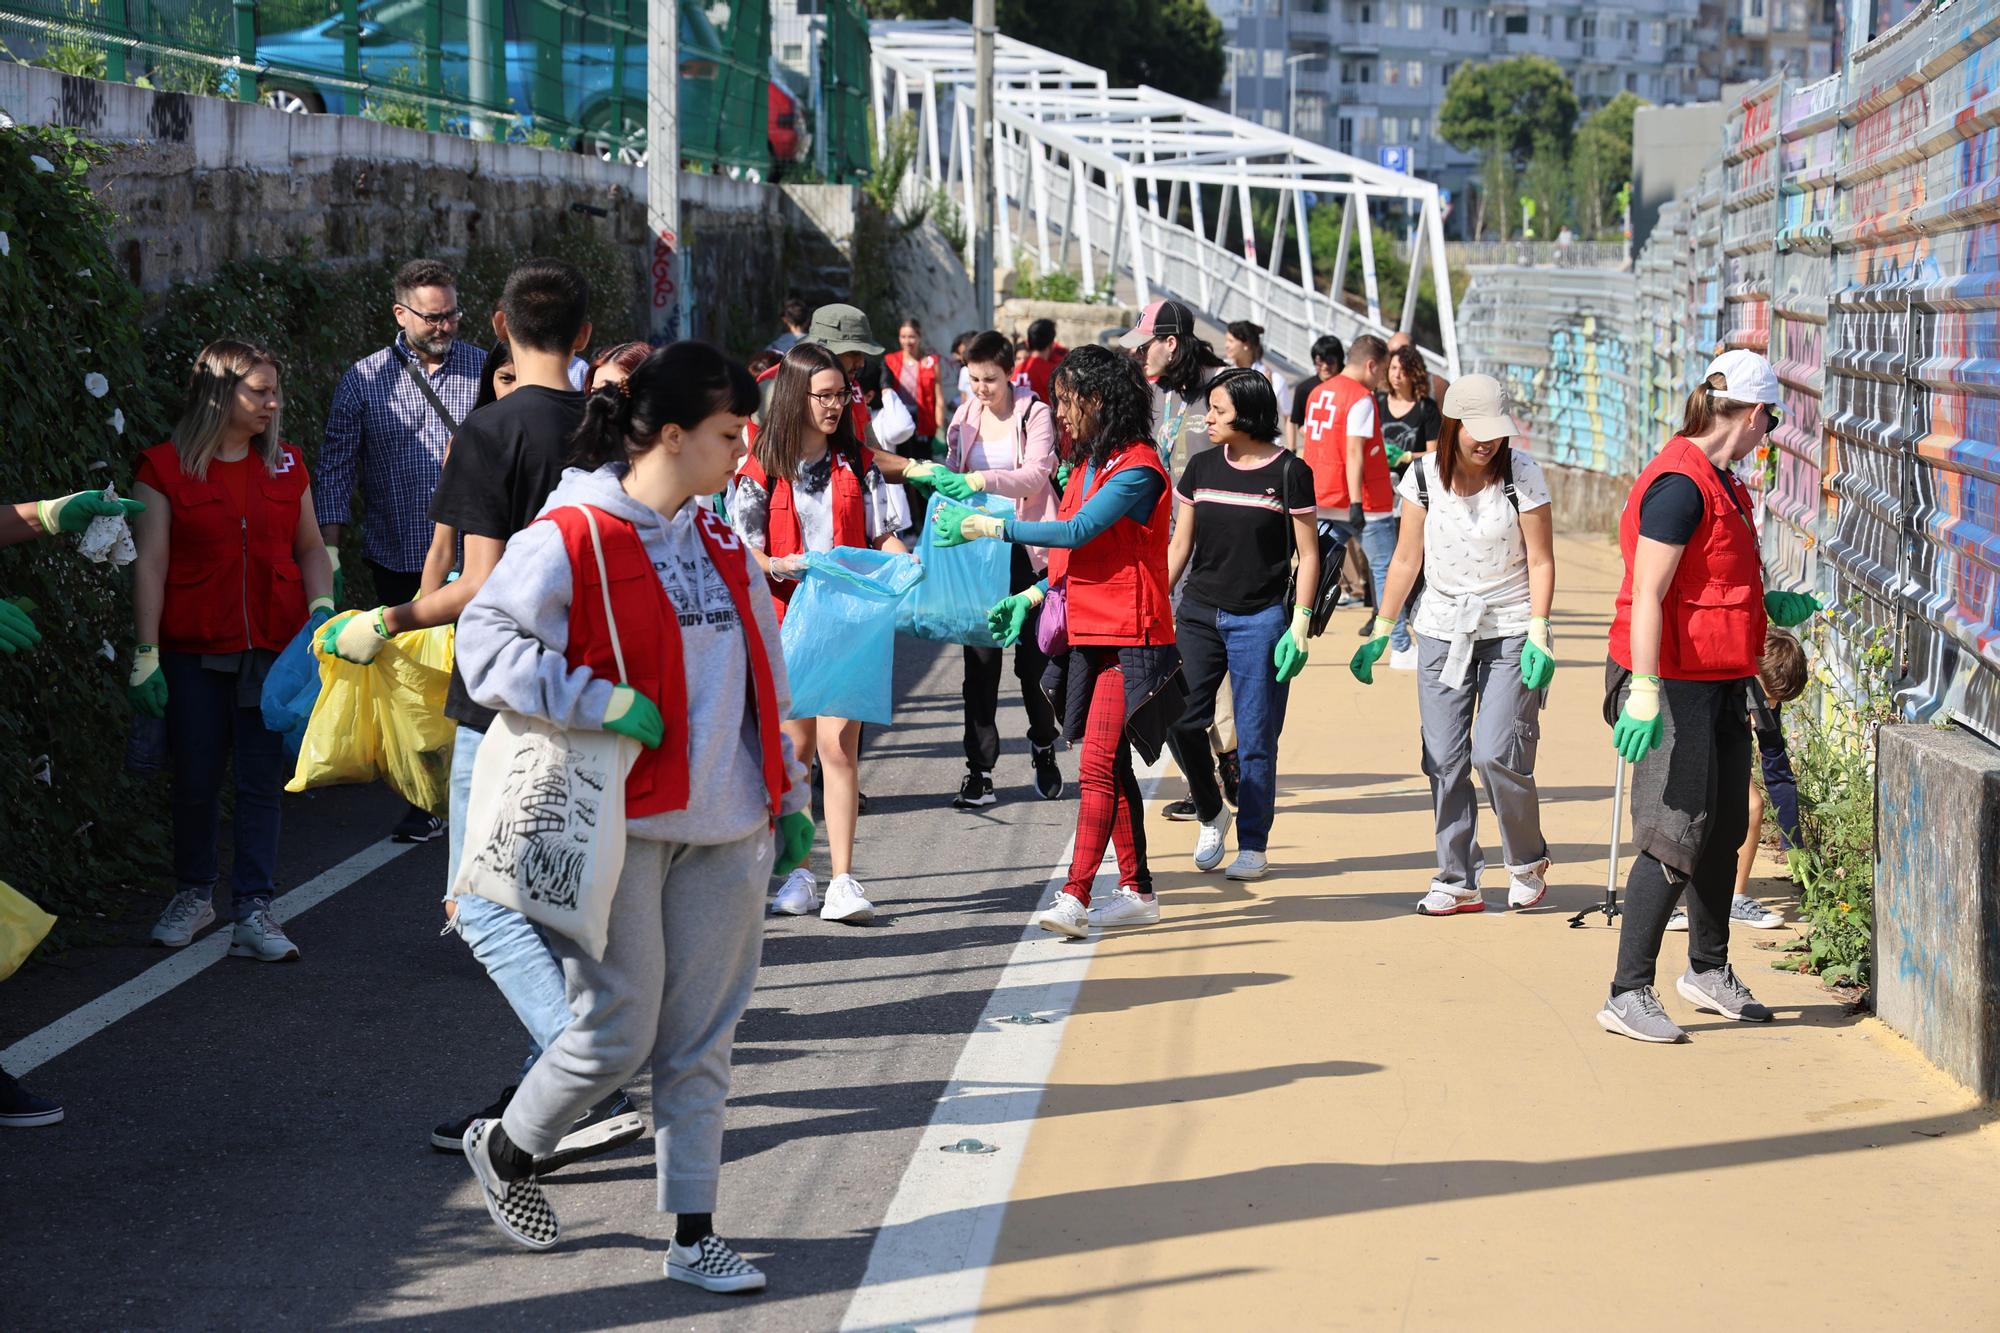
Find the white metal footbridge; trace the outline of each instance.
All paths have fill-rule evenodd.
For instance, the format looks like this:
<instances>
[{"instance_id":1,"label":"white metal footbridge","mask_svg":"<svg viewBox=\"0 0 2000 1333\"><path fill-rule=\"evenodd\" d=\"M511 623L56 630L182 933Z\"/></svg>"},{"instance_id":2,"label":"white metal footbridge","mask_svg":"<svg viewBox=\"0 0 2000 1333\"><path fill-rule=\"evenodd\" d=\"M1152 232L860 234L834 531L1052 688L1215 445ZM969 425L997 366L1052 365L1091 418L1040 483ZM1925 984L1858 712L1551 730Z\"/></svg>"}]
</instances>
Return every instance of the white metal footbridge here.
<instances>
[{"instance_id":1,"label":"white metal footbridge","mask_svg":"<svg viewBox=\"0 0 2000 1333\"><path fill-rule=\"evenodd\" d=\"M1027 257L1042 271L1075 270L1089 291L1106 275L1128 276L1141 303L1171 295L1215 324L1249 318L1264 326L1267 350L1297 369L1309 369L1312 340L1329 332L1346 341L1365 331L1385 336L1413 325L1418 284L1412 276L1394 324L1384 321L1377 284L1373 232L1378 222L1401 224L1415 206L1410 273L1430 265L1443 345L1422 349L1435 370L1456 378L1459 367L1439 196L1436 185L1147 87L1110 89L1104 71L1000 35L995 42L995 254ZM956 194L971 217L974 57L972 28L955 21L879 21L872 24L871 86L877 142L885 142L891 118L911 113L918 128L917 155L904 187L919 199L941 187ZM1313 275L1308 219L1311 207L1338 201L1343 211L1331 278L1323 286ZM1363 291L1344 292L1350 242L1359 244ZM1281 271L1290 231L1303 281ZM1240 251L1228 244L1232 210L1243 235ZM1396 200L1378 219L1369 206Z\"/></svg>"}]
</instances>

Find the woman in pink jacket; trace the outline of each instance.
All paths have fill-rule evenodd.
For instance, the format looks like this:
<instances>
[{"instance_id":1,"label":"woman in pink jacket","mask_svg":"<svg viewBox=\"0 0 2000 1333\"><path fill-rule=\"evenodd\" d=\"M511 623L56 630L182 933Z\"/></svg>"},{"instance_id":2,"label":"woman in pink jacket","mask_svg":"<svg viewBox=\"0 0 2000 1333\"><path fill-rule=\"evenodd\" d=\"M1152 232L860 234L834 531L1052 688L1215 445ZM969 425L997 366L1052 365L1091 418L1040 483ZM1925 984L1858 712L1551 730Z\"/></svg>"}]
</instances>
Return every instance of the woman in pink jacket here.
<instances>
[{"instance_id":1,"label":"woman in pink jacket","mask_svg":"<svg viewBox=\"0 0 2000 1333\"><path fill-rule=\"evenodd\" d=\"M945 464L913 464L907 478L963 503L979 491L1011 502L1013 517L1027 521L1053 520L1057 515L1057 425L1051 407L1012 382L1013 346L1003 335L989 330L969 340L964 355L971 391L948 424ZM965 647L964 746L969 770L953 803L958 809L975 809L996 803L992 777L1001 745L996 722L1003 649ZM1040 683L1047 661L1029 632L1015 646L1015 671L1027 710L1036 789L1045 800L1060 798L1064 781L1054 755L1057 727L1052 706ZM1047 564L1044 550L1016 545L1012 559L1010 594L1032 587Z\"/></svg>"}]
</instances>

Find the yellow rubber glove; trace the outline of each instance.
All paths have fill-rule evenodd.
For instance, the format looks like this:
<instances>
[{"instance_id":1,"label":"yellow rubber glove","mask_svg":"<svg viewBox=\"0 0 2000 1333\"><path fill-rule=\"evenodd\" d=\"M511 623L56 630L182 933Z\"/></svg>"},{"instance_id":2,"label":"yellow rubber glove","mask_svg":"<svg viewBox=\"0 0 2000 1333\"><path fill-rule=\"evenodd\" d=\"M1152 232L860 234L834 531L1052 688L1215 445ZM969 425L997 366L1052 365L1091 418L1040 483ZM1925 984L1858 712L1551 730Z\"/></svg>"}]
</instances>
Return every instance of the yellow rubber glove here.
<instances>
[{"instance_id":1,"label":"yellow rubber glove","mask_svg":"<svg viewBox=\"0 0 2000 1333\"><path fill-rule=\"evenodd\" d=\"M371 664L391 637L384 621L384 606L368 612L350 611L329 619L319 632L315 643L322 652L357 665Z\"/></svg>"},{"instance_id":2,"label":"yellow rubber glove","mask_svg":"<svg viewBox=\"0 0 2000 1333\"><path fill-rule=\"evenodd\" d=\"M135 651L133 667L128 680L128 698L137 712L156 718L163 718L167 699L167 685L161 670L158 647L154 645L138 645Z\"/></svg>"}]
</instances>

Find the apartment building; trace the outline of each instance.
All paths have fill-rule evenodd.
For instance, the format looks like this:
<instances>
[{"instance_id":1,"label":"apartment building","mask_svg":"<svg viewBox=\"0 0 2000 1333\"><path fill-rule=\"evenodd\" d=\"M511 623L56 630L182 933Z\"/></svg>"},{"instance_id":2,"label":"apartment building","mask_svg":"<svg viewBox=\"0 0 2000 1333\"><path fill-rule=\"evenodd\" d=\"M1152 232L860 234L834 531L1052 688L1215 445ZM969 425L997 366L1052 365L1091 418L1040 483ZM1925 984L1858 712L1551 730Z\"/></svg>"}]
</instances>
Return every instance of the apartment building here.
<instances>
[{"instance_id":1,"label":"apartment building","mask_svg":"<svg viewBox=\"0 0 2000 1333\"><path fill-rule=\"evenodd\" d=\"M1783 69L1801 81L1813 81L1834 71L1837 26L1841 20L1840 0L1724 0L1702 6L1721 22L1703 25L1709 32L1720 28L1722 40L1700 46L1701 68L1704 76L1724 84L1758 82Z\"/></svg>"}]
</instances>

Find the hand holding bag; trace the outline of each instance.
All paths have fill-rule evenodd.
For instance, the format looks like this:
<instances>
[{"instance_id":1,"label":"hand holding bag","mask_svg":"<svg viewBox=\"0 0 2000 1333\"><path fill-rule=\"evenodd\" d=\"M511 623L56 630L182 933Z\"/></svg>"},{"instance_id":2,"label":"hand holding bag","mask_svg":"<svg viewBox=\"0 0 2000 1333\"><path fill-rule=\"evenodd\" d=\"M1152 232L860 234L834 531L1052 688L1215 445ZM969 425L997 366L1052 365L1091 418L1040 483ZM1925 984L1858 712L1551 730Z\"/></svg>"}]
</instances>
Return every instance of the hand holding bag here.
<instances>
[{"instance_id":1,"label":"hand holding bag","mask_svg":"<svg viewBox=\"0 0 2000 1333\"><path fill-rule=\"evenodd\" d=\"M595 960L603 958L610 908L622 872L626 835L626 777L641 752L637 741L608 731L564 731L540 719L502 710L479 746L471 786L464 853L452 894L473 894L518 912L536 924L571 939ZM628 681L594 509L578 506L588 521L620 685Z\"/></svg>"}]
</instances>

